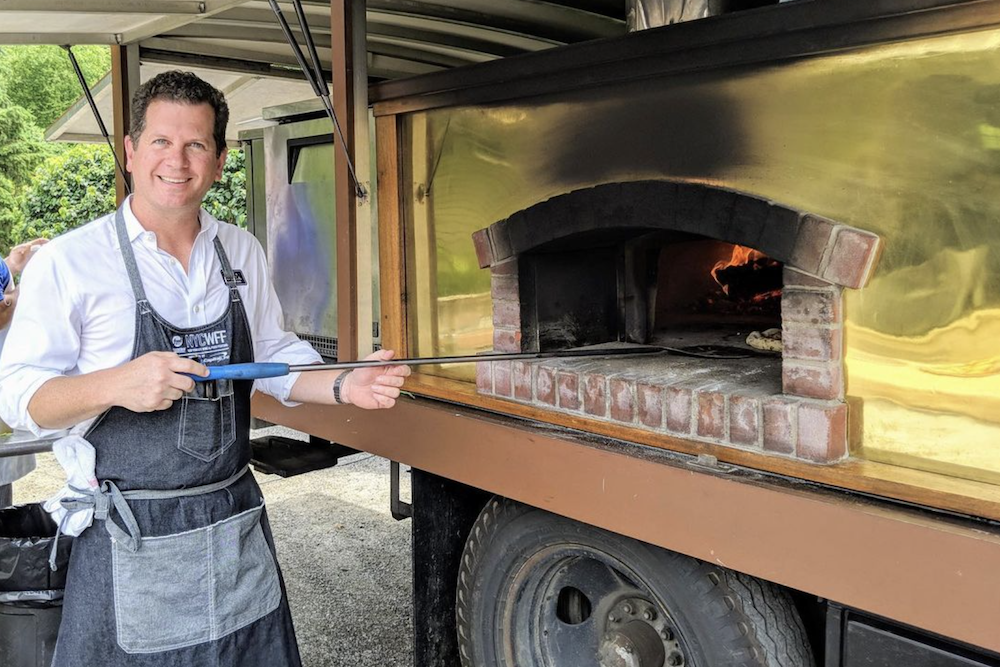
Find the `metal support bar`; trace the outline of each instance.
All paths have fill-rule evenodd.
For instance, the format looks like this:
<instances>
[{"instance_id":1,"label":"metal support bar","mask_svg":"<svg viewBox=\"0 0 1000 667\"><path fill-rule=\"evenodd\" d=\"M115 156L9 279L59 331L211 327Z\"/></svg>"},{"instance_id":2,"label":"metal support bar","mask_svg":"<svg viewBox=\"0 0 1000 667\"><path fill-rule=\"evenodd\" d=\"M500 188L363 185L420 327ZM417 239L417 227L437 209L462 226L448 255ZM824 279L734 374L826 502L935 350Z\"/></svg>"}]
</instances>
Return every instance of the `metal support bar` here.
<instances>
[{"instance_id":1,"label":"metal support bar","mask_svg":"<svg viewBox=\"0 0 1000 667\"><path fill-rule=\"evenodd\" d=\"M398 521L413 517L413 508L411 503L405 502L400 498L400 464L395 461L390 461L390 508L392 517Z\"/></svg>"},{"instance_id":2,"label":"metal support bar","mask_svg":"<svg viewBox=\"0 0 1000 667\"><path fill-rule=\"evenodd\" d=\"M123 182L123 186L129 194L131 193L126 172L124 167L115 148L114 143L109 134L102 117L91 92L89 86L70 45L64 45L64 49L66 50L72 66L94 117L98 125L100 133L107 143L112 152L114 161Z\"/></svg>"}]
</instances>

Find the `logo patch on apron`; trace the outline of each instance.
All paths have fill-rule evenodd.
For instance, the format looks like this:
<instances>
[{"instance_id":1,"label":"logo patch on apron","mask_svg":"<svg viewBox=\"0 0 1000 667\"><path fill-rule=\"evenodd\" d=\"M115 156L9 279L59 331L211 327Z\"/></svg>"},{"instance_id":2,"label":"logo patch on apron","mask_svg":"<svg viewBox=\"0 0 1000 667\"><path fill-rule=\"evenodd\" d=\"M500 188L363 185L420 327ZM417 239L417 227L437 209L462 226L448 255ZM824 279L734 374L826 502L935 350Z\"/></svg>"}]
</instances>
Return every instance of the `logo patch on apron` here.
<instances>
[{"instance_id":1,"label":"logo patch on apron","mask_svg":"<svg viewBox=\"0 0 1000 667\"><path fill-rule=\"evenodd\" d=\"M207 364L227 363L230 357L228 332L226 326L224 325L214 330L185 334L176 334L171 337L171 342L175 353L183 357L197 359L200 363Z\"/></svg>"}]
</instances>

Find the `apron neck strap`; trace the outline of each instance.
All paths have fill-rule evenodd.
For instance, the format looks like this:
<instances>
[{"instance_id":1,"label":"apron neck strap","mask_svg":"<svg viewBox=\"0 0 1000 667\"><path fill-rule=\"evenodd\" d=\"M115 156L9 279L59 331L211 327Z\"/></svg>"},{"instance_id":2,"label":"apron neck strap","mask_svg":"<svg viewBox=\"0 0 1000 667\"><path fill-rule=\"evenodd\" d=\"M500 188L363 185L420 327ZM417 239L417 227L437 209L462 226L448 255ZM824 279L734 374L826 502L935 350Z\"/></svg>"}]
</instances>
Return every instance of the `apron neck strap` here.
<instances>
[{"instance_id":1,"label":"apron neck strap","mask_svg":"<svg viewBox=\"0 0 1000 667\"><path fill-rule=\"evenodd\" d=\"M220 261L222 274L225 282L231 289L235 289L235 285L240 283L232 268L228 257L217 234L213 240L216 254Z\"/></svg>"},{"instance_id":2,"label":"apron neck strap","mask_svg":"<svg viewBox=\"0 0 1000 667\"><path fill-rule=\"evenodd\" d=\"M133 250L128 235L123 211L128 202L123 202L116 212L115 219L115 225L121 253L125 264L127 273L137 302L144 307L149 303L144 290Z\"/></svg>"}]
</instances>

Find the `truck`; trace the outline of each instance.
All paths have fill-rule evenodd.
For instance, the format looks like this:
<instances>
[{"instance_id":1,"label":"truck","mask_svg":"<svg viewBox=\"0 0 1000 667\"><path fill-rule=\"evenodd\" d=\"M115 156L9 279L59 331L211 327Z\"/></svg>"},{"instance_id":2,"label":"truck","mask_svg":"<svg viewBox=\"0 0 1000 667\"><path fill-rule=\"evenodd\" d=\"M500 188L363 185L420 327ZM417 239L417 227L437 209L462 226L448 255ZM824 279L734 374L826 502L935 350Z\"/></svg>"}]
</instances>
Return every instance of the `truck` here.
<instances>
[{"instance_id":1,"label":"truck","mask_svg":"<svg viewBox=\"0 0 1000 667\"><path fill-rule=\"evenodd\" d=\"M256 418L393 460L393 513L412 522L414 666L534 667L648 665L887 666L1000 665L1000 355L1000 208L994 191L1000 171L1000 1L932 0L626 3L623 34L383 80L365 75L365 4L332 1L334 100L348 138L341 147L315 103L263 111L271 126L240 135L248 155L249 225L266 247L287 323L331 359L357 359L379 345L407 358L525 352L652 346L663 352L643 357L485 361L415 368L394 411L374 414L349 407L284 406L264 395L254 396ZM450 11L480 12L513 31L505 8L478 3L409 3L434 5L437 21L455 20ZM540 2L538 11L599 4ZM410 479L410 498L398 495L404 468Z\"/></svg>"}]
</instances>

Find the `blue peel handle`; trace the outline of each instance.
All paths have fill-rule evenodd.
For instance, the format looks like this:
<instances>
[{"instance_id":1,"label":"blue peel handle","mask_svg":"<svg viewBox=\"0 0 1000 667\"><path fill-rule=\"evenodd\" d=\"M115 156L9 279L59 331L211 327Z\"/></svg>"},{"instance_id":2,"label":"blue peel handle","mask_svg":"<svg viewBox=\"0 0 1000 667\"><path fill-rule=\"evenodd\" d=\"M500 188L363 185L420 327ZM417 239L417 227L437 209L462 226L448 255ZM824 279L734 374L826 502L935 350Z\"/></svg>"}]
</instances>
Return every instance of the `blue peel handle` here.
<instances>
[{"instance_id":1,"label":"blue peel handle","mask_svg":"<svg viewBox=\"0 0 1000 667\"><path fill-rule=\"evenodd\" d=\"M224 379L237 380L253 380L257 379L283 376L289 374L289 365L284 363L245 363L227 365L209 366L209 375L204 377L192 376L197 381L208 381Z\"/></svg>"}]
</instances>

